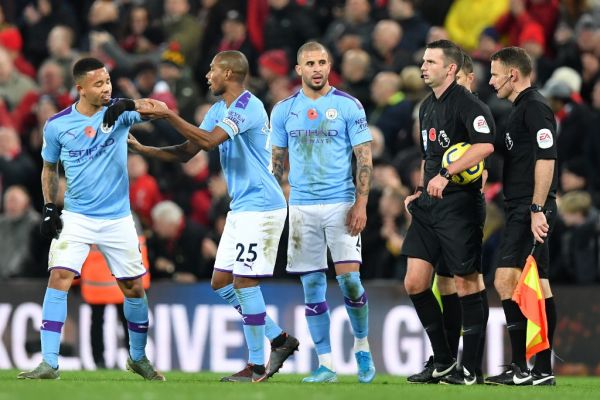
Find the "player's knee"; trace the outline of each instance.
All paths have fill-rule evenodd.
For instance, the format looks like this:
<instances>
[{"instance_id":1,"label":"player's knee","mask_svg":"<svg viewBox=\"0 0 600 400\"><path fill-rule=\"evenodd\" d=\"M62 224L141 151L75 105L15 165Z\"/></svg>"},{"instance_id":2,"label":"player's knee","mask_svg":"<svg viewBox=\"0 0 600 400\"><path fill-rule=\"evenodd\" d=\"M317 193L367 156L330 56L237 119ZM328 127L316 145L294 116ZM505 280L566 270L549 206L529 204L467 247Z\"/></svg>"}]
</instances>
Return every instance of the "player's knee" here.
<instances>
[{"instance_id":1,"label":"player's knee","mask_svg":"<svg viewBox=\"0 0 600 400\"><path fill-rule=\"evenodd\" d=\"M325 297L327 287L327 283L326 276L324 272L313 272L315 273L306 274L301 276L301 280L303 288L305 300L305 303L316 303L325 301Z\"/></svg>"},{"instance_id":2,"label":"player's knee","mask_svg":"<svg viewBox=\"0 0 600 400\"><path fill-rule=\"evenodd\" d=\"M233 277L232 273L214 270L211 279L211 288L215 291L220 289L228 285L233 283Z\"/></svg>"},{"instance_id":3,"label":"player's knee","mask_svg":"<svg viewBox=\"0 0 600 400\"><path fill-rule=\"evenodd\" d=\"M408 295L413 295L424 292L425 290L429 289L429 282L422 281L413 277L409 277L407 276L404 281L405 289Z\"/></svg>"},{"instance_id":4,"label":"player's knee","mask_svg":"<svg viewBox=\"0 0 600 400\"><path fill-rule=\"evenodd\" d=\"M344 274L343 274L336 277L343 294L347 298L353 300L359 299L363 295L364 291L361 281L359 272L349 272Z\"/></svg>"},{"instance_id":5,"label":"player's knee","mask_svg":"<svg viewBox=\"0 0 600 400\"><path fill-rule=\"evenodd\" d=\"M143 287L142 279L140 278L130 280L122 280L118 281L120 287L125 297L132 298L143 298L145 295L145 291Z\"/></svg>"},{"instance_id":6,"label":"player's knee","mask_svg":"<svg viewBox=\"0 0 600 400\"><path fill-rule=\"evenodd\" d=\"M50 271L50 275L48 283L48 287L59 290L66 291L70 289L72 282L75 276L74 272L68 270L57 268L55 268Z\"/></svg>"}]
</instances>

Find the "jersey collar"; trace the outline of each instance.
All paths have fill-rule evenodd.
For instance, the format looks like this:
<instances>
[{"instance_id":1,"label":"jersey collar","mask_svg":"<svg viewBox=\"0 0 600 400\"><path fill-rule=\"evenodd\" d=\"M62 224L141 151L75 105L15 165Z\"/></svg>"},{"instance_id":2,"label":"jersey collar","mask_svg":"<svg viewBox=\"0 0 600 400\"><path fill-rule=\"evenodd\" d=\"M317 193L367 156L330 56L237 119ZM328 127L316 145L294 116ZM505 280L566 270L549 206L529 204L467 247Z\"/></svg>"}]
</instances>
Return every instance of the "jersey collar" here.
<instances>
[{"instance_id":1,"label":"jersey collar","mask_svg":"<svg viewBox=\"0 0 600 400\"><path fill-rule=\"evenodd\" d=\"M515 99L513 104L516 106L518 102L520 102L522 98L526 96L529 93L535 89L533 88L535 87L531 86L521 91Z\"/></svg>"},{"instance_id":2,"label":"jersey collar","mask_svg":"<svg viewBox=\"0 0 600 400\"><path fill-rule=\"evenodd\" d=\"M432 94L434 99L439 102L443 102L449 95L458 84L457 85L456 81L453 81L449 86L442 94L439 98L436 98L435 94L433 92Z\"/></svg>"}]
</instances>

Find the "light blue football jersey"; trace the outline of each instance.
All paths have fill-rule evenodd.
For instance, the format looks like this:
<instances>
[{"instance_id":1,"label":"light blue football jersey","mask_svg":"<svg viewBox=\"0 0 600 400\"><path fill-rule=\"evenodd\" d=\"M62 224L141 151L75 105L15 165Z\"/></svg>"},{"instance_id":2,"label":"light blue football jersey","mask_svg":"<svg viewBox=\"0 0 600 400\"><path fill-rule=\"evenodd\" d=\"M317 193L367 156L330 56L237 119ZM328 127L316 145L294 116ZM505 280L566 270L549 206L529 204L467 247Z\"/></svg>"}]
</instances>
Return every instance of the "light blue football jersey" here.
<instances>
[{"instance_id":1,"label":"light blue football jersey","mask_svg":"<svg viewBox=\"0 0 600 400\"><path fill-rule=\"evenodd\" d=\"M43 136L42 159L53 164L60 161L65 171L67 183L64 210L85 215L89 217L103 219L118 219L130 214L129 187L127 168L127 139L129 130L132 125L142 121L140 114L134 111L124 112L110 130L103 131L101 126L106 107L89 117L77 112L76 103L48 119L44 127Z\"/></svg>"},{"instance_id":2,"label":"light blue football jersey","mask_svg":"<svg viewBox=\"0 0 600 400\"><path fill-rule=\"evenodd\" d=\"M269 142L268 116L262 102L248 91L244 91L228 108L224 100L215 103L208 112L199 128L211 132L216 125L226 131L231 139L219 144L220 158L221 164L224 172L229 194L232 200L230 206L232 212L249 211L269 211L286 207L285 197L277 181L270 171L269 167L271 160L271 146Z\"/></svg>"},{"instance_id":3,"label":"light blue football jersey","mask_svg":"<svg viewBox=\"0 0 600 400\"><path fill-rule=\"evenodd\" d=\"M343 202L353 202L355 198L355 187L352 176L352 147L372 140L363 107L358 100L344 92L332 87L326 95L314 100L307 97L302 90L277 104L271 114L271 142L274 146L288 148L290 164L289 182L291 187L290 204L295 205L327 204Z\"/></svg>"}]
</instances>

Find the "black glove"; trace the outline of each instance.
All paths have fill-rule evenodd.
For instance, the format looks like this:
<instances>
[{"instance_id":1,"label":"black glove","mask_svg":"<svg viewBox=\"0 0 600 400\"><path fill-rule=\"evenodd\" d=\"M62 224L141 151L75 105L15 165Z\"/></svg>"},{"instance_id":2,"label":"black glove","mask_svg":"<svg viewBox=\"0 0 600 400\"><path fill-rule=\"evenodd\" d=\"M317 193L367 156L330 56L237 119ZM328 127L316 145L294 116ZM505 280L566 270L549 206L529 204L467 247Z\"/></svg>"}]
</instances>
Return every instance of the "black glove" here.
<instances>
[{"instance_id":1,"label":"black glove","mask_svg":"<svg viewBox=\"0 0 600 400\"><path fill-rule=\"evenodd\" d=\"M44 204L42 220L40 227L40 231L42 235L48 238L54 238L58 239L61 230L63 226L58 209L56 205L52 203L48 203Z\"/></svg>"},{"instance_id":2,"label":"black glove","mask_svg":"<svg viewBox=\"0 0 600 400\"><path fill-rule=\"evenodd\" d=\"M104 115L103 120L103 126L109 127L113 126L121 114L126 111L135 111L135 104L134 100L129 99L125 98L120 98L111 104L107 109Z\"/></svg>"}]
</instances>

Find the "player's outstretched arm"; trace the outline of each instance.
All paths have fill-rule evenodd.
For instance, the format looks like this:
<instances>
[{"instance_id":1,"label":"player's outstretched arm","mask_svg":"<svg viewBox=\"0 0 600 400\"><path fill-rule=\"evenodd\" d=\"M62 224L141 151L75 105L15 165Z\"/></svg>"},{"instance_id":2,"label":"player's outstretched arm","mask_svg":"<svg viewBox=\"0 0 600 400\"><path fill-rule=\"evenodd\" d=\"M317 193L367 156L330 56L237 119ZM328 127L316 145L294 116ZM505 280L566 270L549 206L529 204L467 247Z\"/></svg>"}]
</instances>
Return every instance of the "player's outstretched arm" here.
<instances>
[{"instance_id":1,"label":"player's outstretched arm","mask_svg":"<svg viewBox=\"0 0 600 400\"><path fill-rule=\"evenodd\" d=\"M356 196L355 203L348 212L346 224L351 235L356 236L365 228L367 218L366 213L366 209L372 178L372 173L373 167L372 162L371 141L352 147L357 160L356 183Z\"/></svg>"},{"instance_id":2,"label":"player's outstretched arm","mask_svg":"<svg viewBox=\"0 0 600 400\"><path fill-rule=\"evenodd\" d=\"M128 146L131 151L153 158L168 162L181 162L183 163L188 161L192 158L201 150L200 147L189 141L183 143L178 145L163 147L158 147L146 146L140 143L133 135L129 134L128 139Z\"/></svg>"},{"instance_id":3,"label":"player's outstretched arm","mask_svg":"<svg viewBox=\"0 0 600 400\"><path fill-rule=\"evenodd\" d=\"M149 108L143 107L137 110L142 117L155 119L162 118L166 119L172 126L188 140L196 145L201 149L207 151L212 150L220 144L229 139L229 135L221 128L217 126L210 132L201 129L187 122L172 110L168 109L164 103L160 104L153 102L153 107Z\"/></svg>"},{"instance_id":4,"label":"player's outstretched arm","mask_svg":"<svg viewBox=\"0 0 600 400\"><path fill-rule=\"evenodd\" d=\"M286 148L276 146L272 146L272 166L273 174L281 185L283 175L285 168L285 161L288 153L288 149Z\"/></svg>"}]
</instances>

